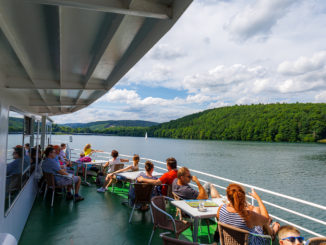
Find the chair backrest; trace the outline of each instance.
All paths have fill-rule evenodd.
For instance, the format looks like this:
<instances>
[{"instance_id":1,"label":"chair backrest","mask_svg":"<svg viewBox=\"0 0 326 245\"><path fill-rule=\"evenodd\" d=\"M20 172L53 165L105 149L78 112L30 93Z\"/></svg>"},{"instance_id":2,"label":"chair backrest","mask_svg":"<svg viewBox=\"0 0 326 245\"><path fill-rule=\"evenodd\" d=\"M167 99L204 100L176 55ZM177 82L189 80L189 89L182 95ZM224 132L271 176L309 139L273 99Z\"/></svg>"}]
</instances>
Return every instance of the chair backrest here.
<instances>
[{"instance_id":1,"label":"chair backrest","mask_svg":"<svg viewBox=\"0 0 326 245\"><path fill-rule=\"evenodd\" d=\"M11 192L14 191L19 190L21 188L21 184L22 176L21 174L14 174L12 175L7 177L8 179L7 191Z\"/></svg>"},{"instance_id":2,"label":"chair backrest","mask_svg":"<svg viewBox=\"0 0 326 245\"><path fill-rule=\"evenodd\" d=\"M176 238L169 237L164 235L161 235L162 241L163 239L163 244L166 245L199 245L198 243L194 243L186 241L176 239Z\"/></svg>"},{"instance_id":3,"label":"chair backrest","mask_svg":"<svg viewBox=\"0 0 326 245\"><path fill-rule=\"evenodd\" d=\"M54 177L52 173L49 173L43 172L43 175L48 186L54 188L55 188L55 184Z\"/></svg>"},{"instance_id":4,"label":"chair backrest","mask_svg":"<svg viewBox=\"0 0 326 245\"><path fill-rule=\"evenodd\" d=\"M154 185L143 183L136 183L134 184L135 196L135 204L139 203L142 204L150 204L151 199L153 190L154 189Z\"/></svg>"},{"instance_id":5,"label":"chair backrest","mask_svg":"<svg viewBox=\"0 0 326 245\"><path fill-rule=\"evenodd\" d=\"M158 226L159 225L163 225L168 223L168 218L166 215L156 208L157 207L164 211L166 211L166 207L165 198L164 196L156 196L151 199L152 204L154 204L155 206L152 205L152 212L154 225Z\"/></svg>"},{"instance_id":6,"label":"chair backrest","mask_svg":"<svg viewBox=\"0 0 326 245\"><path fill-rule=\"evenodd\" d=\"M308 241L308 245L326 245L326 237L312 237L314 238L310 238Z\"/></svg>"},{"instance_id":7,"label":"chair backrest","mask_svg":"<svg viewBox=\"0 0 326 245\"><path fill-rule=\"evenodd\" d=\"M124 164L122 163L118 164L114 164L113 171L114 172L119 170L123 168L124 168Z\"/></svg>"},{"instance_id":8,"label":"chair backrest","mask_svg":"<svg viewBox=\"0 0 326 245\"><path fill-rule=\"evenodd\" d=\"M167 195L165 196L172 198L173 198L172 189L172 185L167 185Z\"/></svg>"},{"instance_id":9,"label":"chair backrest","mask_svg":"<svg viewBox=\"0 0 326 245\"><path fill-rule=\"evenodd\" d=\"M176 200L182 200L182 198L178 196L175 192L172 192L173 198Z\"/></svg>"},{"instance_id":10,"label":"chair backrest","mask_svg":"<svg viewBox=\"0 0 326 245\"><path fill-rule=\"evenodd\" d=\"M230 225L219 222L218 223L218 228L220 235L220 244L223 245L248 245L249 243L248 237L250 232Z\"/></svg>"}]
</instances>

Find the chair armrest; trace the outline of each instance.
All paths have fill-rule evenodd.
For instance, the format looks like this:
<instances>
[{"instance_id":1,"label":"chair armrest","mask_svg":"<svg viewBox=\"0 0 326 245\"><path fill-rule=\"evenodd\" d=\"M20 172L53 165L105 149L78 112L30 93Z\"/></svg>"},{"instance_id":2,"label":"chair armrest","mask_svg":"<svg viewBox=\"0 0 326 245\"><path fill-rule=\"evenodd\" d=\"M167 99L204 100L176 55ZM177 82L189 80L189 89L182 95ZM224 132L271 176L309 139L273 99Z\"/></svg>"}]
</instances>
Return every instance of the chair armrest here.
<instances>
[{"instance_id":1,"label":"chair armrest","mask_svg":"<svg viewBox=\"0 0 326 245\"><path fill-rule=\"evenodd\" d=\"M164 196L165 199L169 201L176 201L174 199L166 196Z\"/></svg>"}]
</instances>

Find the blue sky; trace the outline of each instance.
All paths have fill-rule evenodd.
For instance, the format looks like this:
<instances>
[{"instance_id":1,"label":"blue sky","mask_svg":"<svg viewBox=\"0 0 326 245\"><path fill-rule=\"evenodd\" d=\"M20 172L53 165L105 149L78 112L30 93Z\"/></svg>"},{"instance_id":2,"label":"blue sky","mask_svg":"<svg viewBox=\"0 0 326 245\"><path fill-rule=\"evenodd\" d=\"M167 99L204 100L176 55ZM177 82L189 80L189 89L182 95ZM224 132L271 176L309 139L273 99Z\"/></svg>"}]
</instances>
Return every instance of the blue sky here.
<instances>
[{"instance_id":1,"label":"blue sky","mask_svg":"<svg viewBox=\"0 0 326 245\"><path fill-rule=\"evenodd\" d=\"M195 0L175 25L109 92L89 107L72 114L52 117L57 123L80 122L103 120L144 120L164 122L207 109L237 104L288 102L326 102L326 1L322 0L233 0L226 1L214 0Z\"/></svg>"}]
</instances>

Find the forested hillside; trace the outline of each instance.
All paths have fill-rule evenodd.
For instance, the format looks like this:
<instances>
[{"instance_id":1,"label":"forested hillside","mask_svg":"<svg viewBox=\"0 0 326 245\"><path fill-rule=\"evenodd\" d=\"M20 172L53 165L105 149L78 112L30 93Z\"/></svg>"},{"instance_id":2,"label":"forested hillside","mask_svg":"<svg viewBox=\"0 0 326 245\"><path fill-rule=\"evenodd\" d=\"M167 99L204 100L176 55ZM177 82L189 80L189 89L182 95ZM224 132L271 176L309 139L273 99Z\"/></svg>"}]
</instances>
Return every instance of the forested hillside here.
<instances>
[{"instance_id":1,"label":"forested hillside","mask_svg":"<svg viewBox=\"0 0 326 245\"><path fill-rule=\"evenodd\" d=\"M109 135L126 136L145 136L146 131L149 127L125 127L121 126L113 127L106 128L96 129L95 130L89 127L77 128L68 127L62 126L55 124L53 124L52 131L53 133L72 134L105 134Z\"/></svg>"},{"instance_id":2,"label":"forested hillside","mask_svg":"<svg viewBox=\"0 0 326 245\"><path fill-rule=\"evenodd\" d=\"M164 137L190 139L236 140L259 141L275 141L298 142L312 142L326 138L326 104L299 103L293 104L266 104L234 106L213 109L194 114L166 123L151 127L148 132L149 136L156 137Z\"/></svg>"},{"instance_id":3,"label":"forested hillside","mask_svg":"<svg viewBox=\"0 0 326 245\"><path fill-rule=\"evenodd\" d=\"M106 121L99 121L87 123L72 123L62 124L58 126L77 128L89 128L92 130L103 130L112 127L148 127L153 126L159 124L155 122L154 122L139 120L110 120Z\"/></svg>"}]
</instances>

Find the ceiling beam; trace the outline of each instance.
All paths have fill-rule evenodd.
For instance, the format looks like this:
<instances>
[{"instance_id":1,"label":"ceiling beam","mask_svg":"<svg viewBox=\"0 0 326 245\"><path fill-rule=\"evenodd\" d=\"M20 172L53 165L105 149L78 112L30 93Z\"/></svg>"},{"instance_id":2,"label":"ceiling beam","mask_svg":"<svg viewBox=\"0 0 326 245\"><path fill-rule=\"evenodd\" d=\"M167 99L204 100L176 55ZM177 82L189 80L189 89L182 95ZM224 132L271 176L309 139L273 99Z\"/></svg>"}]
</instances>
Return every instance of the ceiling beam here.
<instances>
[{"instance_id":1,"label":"ceiling beam","mask_svg":"<svg viewBox=\"0 0 326 245\"><path fill-rule=\"evenodd\" d=\"M90 104L88 103L82 103L76 104L72 102L70 103L63 102L59 103L51 103L51 102L46 105L41 103L36 102L32 102L27 106L32 107L66 107L83 106L87 106Z\"/></svg>"},{"instance_id":2,"label":"ceiling beam","mask_svg":"<svg viewBox=\"0 0 326 245\"><path fill-rule=\"evenodd\" d=\"M31 80L20 77L15 78L11 77L12 78L7 78L7 80L5 81L16 80L20 82L15 82L11 83L9 82L5 84L0 84L0 88L3 89L9 89L13 90L18 89L18 90L25 89L30 90L43 89L50 90L54 89L73 90L106 90L106 86L104 84L105 81L101 79L91 79L90 78L89 83L86 88L85 85L81 84L68 84L71 86L67 87L66 86L63 88L58 85L53 83L51 84L40 83L40 84L36 89L35 85L29 84Z\"/></svg>"},{"instance_id":3,"label":"ceiling beam","mask_svg":"<svg viewBox=\"0 0 326 245\"><path fill-rule=\"evenodd\" d=\"M147 0L137 0L134 7L128 7L128 1L118 0L91 0L93 1L85 0L28 0L31 2L48 5L62 6L67 7L78 8L88 10L105 12L126 15L130 15L148 18L163 19L170 19L172 14L171 7L160 3Z\"/></svg>"}]
</instances>

